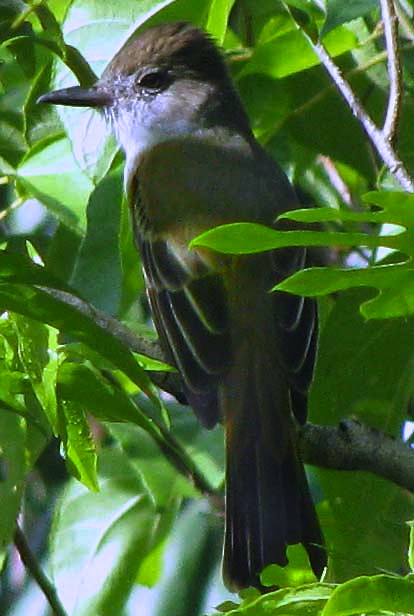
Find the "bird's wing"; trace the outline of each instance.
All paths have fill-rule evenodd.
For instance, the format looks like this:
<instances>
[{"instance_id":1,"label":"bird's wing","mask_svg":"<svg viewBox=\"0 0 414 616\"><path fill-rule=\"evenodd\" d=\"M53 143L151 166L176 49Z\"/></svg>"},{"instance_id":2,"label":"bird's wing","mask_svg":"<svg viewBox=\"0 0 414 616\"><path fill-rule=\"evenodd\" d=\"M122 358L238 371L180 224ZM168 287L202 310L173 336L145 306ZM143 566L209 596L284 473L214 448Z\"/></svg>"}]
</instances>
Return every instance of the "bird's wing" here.
<instances>
[{"instance_id":1,"label":"bird's wing","mask_svg":"<svg viewBox=\"0 0 414 616\"><path fill-rule=\"evenodd\" d=\"M232 353L226 299L221 276L209 267L195 251L178 252L172 243L165 240L155 240L141 239L140 248L146 280L146 286L155 325L164 347L179 370L184 380L187 397L203 424L210 427L219 420L219 411L217 401L217 383L219 378L227 369L230 364Z\"/></svg>"},{"instance_id":2,"label":"bird's wing","mask_svg":"<svg viewBox=\"0 0 414 616\"><path fill-rule=\"evenodd\" d=\"M306 422L307 412L307 392L312 379L317 345L318 319L316 303L314 299L276 291L273 295L274 313L278 324L280 344L280 357L286 371L290 385L291 392L292 410L297 420L301 423ZM272 254L272 264L275 284L290 275L306 266L307 253L306 249L294 248L275 251Z\"/></svg>"}]
</instances>

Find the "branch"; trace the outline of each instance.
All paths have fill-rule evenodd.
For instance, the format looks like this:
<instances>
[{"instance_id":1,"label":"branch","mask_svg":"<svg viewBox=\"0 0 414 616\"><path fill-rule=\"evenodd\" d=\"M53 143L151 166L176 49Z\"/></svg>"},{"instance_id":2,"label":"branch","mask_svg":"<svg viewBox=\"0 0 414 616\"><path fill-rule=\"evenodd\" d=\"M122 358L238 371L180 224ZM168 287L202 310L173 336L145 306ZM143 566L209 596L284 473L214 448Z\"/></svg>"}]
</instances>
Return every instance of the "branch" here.
<instances>
[{"instance_id":1,"label":"branch","mask_svg":"<svg viewBox=\"0 0 414 616\"><path fill-rule=\"evenodd\" d=\"M381 8L388 61L388 71L390 86L386 115L383 128L383 134L385 139L392 145L394 144L401 112L402 92L402 73L401 62L398 45L398 19L396 14L393 0L381 0Z\"/></svg>"},{"instance_id":2,"label":"branch","mask_svg":"<svg viewBox=\"0 0 414 616\"><path fill-rule=\"evenodd\" d=\"M14 536L14 543L17 550L23 563L34 579L45 596L49 604L52 611L55 616L68 616L57 595L55 586L51 582L42 569L36 557L31 550L22 531L17 524Z\"/></svg>"},{"instance_id":3,"label":"branch","mask_svg":"<svg viewBox=\"0 0 414 616\"><path fill-rule=\"evenodd\" d=\"M50 295L61 302L71 306L90 319L97 325L107 331L132 351L165 363L170 363L157 341L151 341L144 337L135 334L116 319L99 310L84 300L68 292L41 286L42 291ZM181 444L177 441L172 433L160 422L157 426L160 436L156 430L152 435L164 455L177 470L185 476L190 478L197 490L209 497L213 501L218 498L215 490L193 458ZM179 402L186 403L181 377L176 373L157 371L148 371L149 376L155 385L174 396Z\"/></svg>"},{"instance_id":4,"label":"branch","mask_svg":"<svg viewBox=\"0 0 414 616\"><path fill-rule=\"evenodd\" d=\"M348 104L352 112L361 123L369 138L373 144L382 160L396 178L402 187L408 192L414 192L414 181L408 172L389 140L385 138L383 131L378 128L365 110L362 103L343 76L339 68L335 63L323 44L314 38L312 34L307 32L306 29L295 16L295 12L287 8L292 17L306 37L325 68L330 75L337 88Z\"/></svg>"},{"instance_id":5,"label":"branch","mask_svg":"<svg viewBox=\"0 0 414 616\"><path fill-rule=\"evenodd\" d=\"M383 131L378 128L365 110L360 100L343 77L337 65L335 64L322 43L318 42L313 44L314 49L324 66L331 76L337 87L349 105L353 113L360 121L368 136L382 159L392 173L407 192L414 192L414 183L403 163L388 140L384 136Z\"/></svg>"},{"instance_id":6,"label":"branch","mask_svg":"<svg viewBox=\"0 0 414 616\"><path fill-rule=\"evenodd\" d=\"M93 306L89 303L74 295L65 291L42 286L41 289L56 299L76 309L83 315L92 320L96 324L110 333L133 352L137 353L164 363L170 363L157 341L152 341L145 337L134 333L127 327L114 318ZM185 397L183 393L182 383L178 374L172 372L150 371L149 374L151 379L158 387L174 396L179 401L184 401Z\"/></svg>"},{"instance_id":7,"label":"branch","mask_svg":"<svg viewBox=\"0 0 414 616\"><path fill-rule=\"evenodd\" d=\"M414 451L405 443L355 421L343 421L336 427L307 424L299 429L299 445L302 457L305 462L318 467L349 471L369 471L409 490L414 492ZM167 362L164 353L158 343L136 335L118 321L75 296L65 292L42 288L61 301L68 303L103 327L132 350L163 362ZM193 464L191 456L185 454L180 445L175 442L172 434L166 431L162 433L166 441L165 445L160 440L160 445L166 455L184 475L191 477L197 489L213 500L219 497ZM184 401L183 391L180 375L173 373L151 372L150 377L157 386Z\"/></svg>"},{"instance_id":8,"label":"branch","mask_svg":"<svg viewBox=\"0 0 414 616\"><path fill-rule=\"evenodd\" d=\"M348 471L367 471L389 480L402 487L414 492L414 450L404 442L395 439L371 427L362 424L354 420L341 421L337 427L306 424L299 430L299 444L303 460L307 463L324 468Z\"/></svg>"}]
</instances>

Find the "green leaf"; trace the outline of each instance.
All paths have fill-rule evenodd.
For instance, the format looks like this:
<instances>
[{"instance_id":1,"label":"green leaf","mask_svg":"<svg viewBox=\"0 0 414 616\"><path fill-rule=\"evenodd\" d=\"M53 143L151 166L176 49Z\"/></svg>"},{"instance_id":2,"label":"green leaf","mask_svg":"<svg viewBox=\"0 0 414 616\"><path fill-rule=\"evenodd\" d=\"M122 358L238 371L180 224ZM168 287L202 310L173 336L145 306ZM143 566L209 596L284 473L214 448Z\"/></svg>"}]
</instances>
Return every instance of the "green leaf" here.
<instances>
[{"instance_id":1,"label":"green leaf","mask_svg":"<svg viewBox=\"0 0 414 616\"><path fill-rule=\"evenodd\" d=\"M391 223L391 217L389 212L383 211L361 211L338 209L331 207L315 207L289 211L279 216L278 220L286 219L306 223L319 223L340 221L345 222L377 223L375 224ZM401 222L401 218L397 219Z\"/></svg>"},{"instance_id":2,"label":"green leaf","mask_svg":"<svg viewBox=\"0 0 414 616\"><path fill-rule=\"evenodd\" d=\"M19 416L10 412L3 407L0 401L0 497L2 505L2 513L0 517L0 566L2 566L7 553L7 548L12 540L17 516L20 509L20 502L24 486L23 482L26 472L26 430L24 422Z\"/></svg>"},{"instance_id":3,"label":"green leaf","mask_svg":"<svg viewBox=\"0 0 414 616\"><path fill-rule=\"evenodd\" d=\"M191 482L170 463L167 455L161 455L165 453L148 433L134 426L123 424L110 424L107 429L117 440L131 461L136 467L154 501L160 509L167 508L176 498L201 498Z\"/></svg>"},{"instance_id":4,"label":"green leaf","mask_svg":"<svg viewBox=\"0 0 414 616\"><path fill-rule=\"evenodd\" d=\"M17 253L13 253L6 250L0 250L0 283L16 283L38 285L63 290L70 291L70 287L64 282L56 277L46 268L35 263L25 255Z\"/></svg>"},{"instance_id":5,"label":"green leaf","mask_svg":"<svg viewBox=\"0 0 414 616\"><path fill-rule=\"evenodd\" d=\"M407 412L412 394L412 375L414 355L414 319L365 320L359 312L359 306L373 294L365 289L353 289L338 296L321 329L318 344L318 360L309 397L309 421L316 424L336 426L347 417L355 417L364 424L384 432L400 440L405 421L409 418ZM318 509L329 549L331 567L337 581L342 581L358 575L376 573L380 571L402 571L407 565L407 533L406 520L411 519L414 503L413 495L386 480L366 472L348 472L318 469L317 474L320 494L326 499ZM354 494L364 494L364 498L356 498Z\"/></svg>"},{"instance_id":6,"label":"green leaf","mask_svg":"<svg viewBox=\"0 0 414 616\"><path fill-rule=\"evenodd\" d=\"M19 355L24 370L30 381L38 400L46 415L55 434L58 430L56 400L56 383L58 364L57 341L57 331L53 328L19 315L13 317L18 337Z\"/></svg>"},{"instance_id":7,"label":"green leaf","mask_svg":"<svg viewBox=\"0 0 414 616\"><path fill-rule=\"evenodd\" d=\"M253 73L260 73L265 74L275 79L279 79L318 65L320 61L306 37L291 19L278 16L274 21L273 36L270 38L270 28L266 32L266 39L255 47L251 58L241 71L241 76ZM356 47L359 43L355 34L345 28L339 28L325 36L324 42L330 54L336 56Z\"/></svg>"},{"instance_id":8,"label":"green leaf","mask_svg":"<svg viewBox=\"0 0 414 616\"><path fill-rule=\"evenodd\" d=\"M305 270L301 270L274 287L273 290L284 291L301 295L315 297L348 289L354 287L375 287L380 292L374 297L364 302L361 306L361 312L366 319L377 319L403 317L411 315L414 311L414 268L411 261L403 263L370 267L363 269L327 268L312 268Z\"/></svg>"},{"instance_id":9,"label":"green leaf","mask_svg":"<svg viewBox=\"0 0 414 616\"><path fill-rule=\"evenodd\" d=\"M78 231L86 227L86 205L93 188L93 184L77 165L74 158L67 139L61 139L43 147L38 146L33 149L19 167L16 175L24 188L37 198L48 208L64 223Z\"/></svg>"},{"instance_id":10,"label":"green leaf","mask_svg":"<svg viewBox=\"0 0 414 616\"><path fill-rule=\"evenodd\" d=\"M309 559L303 546L299 544L287 546L287 556L289 563L289 567L281 567L275 564L269 565L261 574L260 579L263 585L269 587L296 587L315 582L315 576L309 566Z\"/></svg>"},{"instance_id":11,"label":"green leaf","mask_svg":"<svg viewBox=\"0 0 414 616\"><path fill-rule=\"evenodd\" d=\"M152 385L147 376L135 359L131 351L122 343L92 319L78 311L71 301L63 301L38 288L15 284L15 285L1 284L0 289L0 305L4 309L10 310L30 317L41 322L45 322L83 342L100 353L115 366L124 371L126 375L154 401L158 404Z\"/></svg>"},{"instance_id":12,"label":"green leaf","mask_svg":"<svg viewBox=\"0 0 414 616\"><path fill-rule=\"evenodd\" d=\"M221 557L222 532L220 526L210 518L203 502L196 502L188 505L180 517L174 529L173 541L171 542L169 556L173 557L178 566L173 567L168 577L161 586L156 607L154 611L154 616L163 616L168 613L177 615L196 616L204 612L203 607L208 593L211 576Z\"/></svg>"},{"instance_id":13,"label":"green leaf","mask_svg":"<svg viewBox=\"0 0 414 616\"><path fill-rule=\"evenodd\" d=\"M62 55L64 54L64 50L65 46L63 35L60 25L56 18L55 14L50 10L49 6L44 4L39 5L35 6L35 12L38 17L44 31L46 31L48 36L56 43L60 50Z\"/></svg>"},{"instance_id":14,"label":"green leaf","mask_svg":"<svg viewBox=\"0 0 414 616\"><path fill-rule=\"evenodd\" d=\"M123 390L104 378L99 372L79 363L65 362L60 366L58 380L58 391L61 399L75 402L87 409L97 418L104 421L123 422L131 422L152 433L154 429L154 425L142 411Z\"/></svg>"},{"instance_id":15,"label":"green leaf","mask_svg":"<svg viewBox=\"0 0 414 616\"><path fill-rule=\"evenodd\" d=\"M327 584L312 584L294 588L286 588L273 592L268 593L252 600L249 598L240 605L237 609L226 612L232 616L266 616L270 615L279 616L294 615L299 616L318 615L332 593L333 585Z\"/></svg>"},{"instance_id":16,"label":"green leaf","mask_svg":"<svg viewBox=\"0 0 414 616\"><path fill-rule=\"evenodd\" d=\"M191 241L190 246L205 246L214 250L228 254L250 254L290 246L346 246L351 247L361 245L371 247L383 246L396 249L401 243L400 238L405 232L392 236L375 236L363 233L318 231L278 231L256 223L242 223L223 224L199 235Z\"/></svg>"},{"instance_id":17,"label":"green leaf","mask_svg":"<svg viewBox=\"0 0 414 616\"><path fill-rule=\"evenodd\" d=\"M384 575L372 576L374 577L363 576L345 583L335 589L322 612L322 616L350 616L363 613L380 611L414 613L414 581L409 578L401 578Z\"/></svg>"},{"instance_id":18,"label":"green leaf","mask_svg":"<svg viewBox=\"0 0 414 616\"><path fill-rule=\"evenodd\" d=\"M68 401L61 402L62 415L60 418L60 435L62 439L66 463L73 476L85 485L90 490L98 491L99 487L96 475L96 470L97 456L93 439L89 425L82 408L78 405Z\"/></svg>"},{"instance_id":19,"label":"green leaf","mask_svg":"<svg viewBox=\"0 0 414 616\"><path fill-rule=\"evenodd\" d=\"M120 230L120 207L123 191L122 177L119 171L107 175L99 184L92 194L87 208L87 229L86 234L81 245L71 283L81 296L90 301L93 305L110 314L118 314L121 298L121 285L122 275L118 242Z\"/></svg>"},{"instance_id":20,"label":"green leaf","mask_svg":"<svg viewBox=\"0 0 414 616\"><path fill-rule=\"evenodd\" d=\"M353 20L359 17L363 17L372 10L377 8L378 4L377 0L348 0L345 2L342 0L327 0L326 5L326 19L322 29L321 34L324 35L338 26Z\"/></svg>"},{"instance_id":21,"label":"green leaf","mask_svg":"<svg viewBox=\"0 0 414 616\"><path fill-rule=\"evenodd\" d=\"M231 10L234 4L235 0L211 0L209 9L207 22L205 26L206 30L211 33L217 42L221 44L223 43L227 28L227 24Z\"/></svg>"},{"instance_id":22,"label":"green leaf","mask_svg":"<svg viewBox=\"0 0 414 616\"><path fill-rule=\"evenodd\" d=\"M71 482L60 500L53 524L50 552L50 561L58 594L68 613L84 616L121 613L134 586L138 570L153 544L153 534L158 520L153 502L146 492L138 475L122 452L118 450L104 450L99 457L98 476L103 491L96 493L90 492L76 482Z\"/></svg>"},{"instance_id":23,"label":"green leaf","mask_svg":"<svg viewBox=\"0 0 414 616\"><path fill-rule=\"evenodd\" d=\"M407 227L414 227L414 214L413 210L414 206L414 195L406 192L396 191L371 191L362 196L363 201L380 206L387 214L387 220L392 223L401 224Z\"/></svg>"},{"instance_id":24,"label":"green leaf","mask_svg":"<svg viewBox=\"0 0 414 616\"><path fill-rule=\"evenodd\" d=\"M409 543L408 558L409 565L412 573L414 572L414 521L410 519L407 523L409 527L410 535Z\"/></svg>"}]
</instances>

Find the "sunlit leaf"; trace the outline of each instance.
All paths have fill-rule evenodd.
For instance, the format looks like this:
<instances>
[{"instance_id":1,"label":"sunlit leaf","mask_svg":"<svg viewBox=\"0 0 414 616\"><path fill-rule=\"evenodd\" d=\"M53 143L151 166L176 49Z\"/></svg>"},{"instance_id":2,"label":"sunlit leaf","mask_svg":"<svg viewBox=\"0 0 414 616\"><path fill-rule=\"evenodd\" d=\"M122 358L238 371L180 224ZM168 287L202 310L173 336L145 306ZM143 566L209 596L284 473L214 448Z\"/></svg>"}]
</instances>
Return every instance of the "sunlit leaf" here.
<instances>
[{"instance_id":1,"label":"sunlit leaf","mask_svg":"<svg viewBox=\"0 0 414 616\"><path fill-rule=\"evenodd\" d=\"M53 431L57 434L56 382L58 365L57 340L57 331L53 328L19 315L14 315L14 321L18 337L19 356L26 373L31 382L34 391L51 425Z\"/></svg>"},{"instance_id":2,"label":"sunlit leaf","mask_svg":"<svg viewBox=\"0 0 414 616\"><path fill-rule=\"evenodd\" d=\"M414 582L408 578L402 578L383 575L370 577L365 576L352 580L339 586L333 593L322 612L322 616L348 616L370 612L384 611L414 613Z\"/></svg>"},{"instance_id":3,"label":"sunlit leaf","mask_svg":"<svg viewBox=\"0 0 414 616\"><path fill-rule=\"evenodd\" d=\"M25 188L35 196L60 219L67 225L77 229L84 229L86 224L86 207L90 194L93 189L93 184L81 170L75 161L67 139L61 139L41 149L37 147L24 161L18 169L18 178Z\"/></svg>"},{"instance_id":4,"label":"sunlit leaf","mask_svg":"<svg viewBox=\"0 0 414 616\"><path fill-rule=\"evenodd\" d=\"M88 488L95 491L98 491L98 481L96 475L97 454L89 425L86 418L84 410L78 405L72 402L66 400L61 403L62 416L60 418L61 424L61 435L66 463L73 476L75 477Z\"/></svg>"}]
</instances>

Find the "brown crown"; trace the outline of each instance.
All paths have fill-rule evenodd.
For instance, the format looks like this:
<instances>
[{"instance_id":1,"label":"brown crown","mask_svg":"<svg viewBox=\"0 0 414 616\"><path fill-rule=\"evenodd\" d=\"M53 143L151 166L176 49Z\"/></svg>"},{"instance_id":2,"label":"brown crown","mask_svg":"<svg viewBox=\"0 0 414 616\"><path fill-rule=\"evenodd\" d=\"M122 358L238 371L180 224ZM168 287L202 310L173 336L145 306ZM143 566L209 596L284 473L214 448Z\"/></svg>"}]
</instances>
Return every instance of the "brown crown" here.
<instances>
[{"instance_id":1,"label":"brown crown","mask_svg":"<svg viewBox=\"0 0 414 616\"><path fill-rule=\"evenodd\" d=\"M166 68L174 66L193 73L203 79L214 76L215 80L226 77L227 73L221 53L208 35L200 29L184 21L154 26L139 34L137 38L130 41L118 52L105 70L103 76L103 80L109 77L133 74L139 66L146 65L162 66Z\"/></svg>"}]
</instances>

